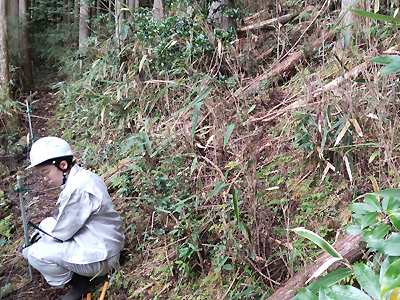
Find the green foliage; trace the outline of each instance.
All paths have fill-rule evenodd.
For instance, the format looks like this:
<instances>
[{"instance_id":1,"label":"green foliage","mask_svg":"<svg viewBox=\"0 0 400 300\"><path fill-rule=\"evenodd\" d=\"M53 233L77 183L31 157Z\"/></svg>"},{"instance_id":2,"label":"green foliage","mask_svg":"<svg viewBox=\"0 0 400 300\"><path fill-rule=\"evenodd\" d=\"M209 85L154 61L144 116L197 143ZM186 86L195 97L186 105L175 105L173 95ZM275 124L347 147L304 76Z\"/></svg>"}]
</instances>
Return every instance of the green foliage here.
<instances>
[{"instance_id":1,"label":"green foliage","mask_svg":"<svg viewBox=\"0 0 400 300\"><path fill-rule=\"evenodd\" d=\"M363 234L363 240L367 243L369 248L374 251L373 259L369 262L365 263L357 263L351 266L351 269L340 269L325 276L303 289L294 299L317 299L315 294L319 292L320 297L326 296L332 299L371 299L387 299L393 289L400 287L400 252L398 248L400 241L400 236L397 232L399 224L398 219L398 215L400 212L400 189L389 189L365 195L363 202L355 203L350 206L354 225L349 226L346 231L350 234ZM328 253L332 256L341 259L343 263L348 264L336 252L332 247L321 238L315 234L304 229L298 228L295 232L308 238L320 246ZM352 286L348 285L335 285L339 280L351 275L347 272L353 273L355 278L360 286L367 294ZM381 266L376 264L376 259L383 256L385 260ZM375 273L380 267L380 274L378 277ZM325 270L330 265L323 265ZM380 196L384 198L379 199Z\"/></svg>"},{"instance_id":2,"label":"green foliage","mask_svg":"<svg viewBox=\"0 0 400 300\"><path fill-rule=\"evenodd\" d=\"M14 226L11 222L13 218L13 214L11 214L9 215L0 221L0 249L2 249L3 248L5 244L10 242L12 237L12 233Z\"/></svg>"}]
</instances>

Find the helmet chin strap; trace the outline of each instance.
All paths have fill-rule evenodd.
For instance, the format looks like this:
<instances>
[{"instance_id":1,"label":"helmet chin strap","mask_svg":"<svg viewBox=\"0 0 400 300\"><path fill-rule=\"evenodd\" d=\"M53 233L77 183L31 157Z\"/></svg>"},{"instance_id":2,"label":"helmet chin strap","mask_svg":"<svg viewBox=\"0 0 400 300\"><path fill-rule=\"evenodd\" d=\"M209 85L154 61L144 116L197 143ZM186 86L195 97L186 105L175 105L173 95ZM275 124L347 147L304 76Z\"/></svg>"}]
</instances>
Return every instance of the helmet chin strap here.
<instances>
[{"instance_id":1,"label":"helmet chin strap","mask_svg":"<svg viewBox=\"0 0 400 300\"><path fill-rule=\"evenodd\" d=\"M59 164L57 165L55 160L53 161L52 162L52 163L55 167L56 165L56 168L63 172L63 181L62 185L64 185L66 182L67 176L67 172L68 168L64 170L64 169L61 168Z\"/></svg>"}]
</instances>

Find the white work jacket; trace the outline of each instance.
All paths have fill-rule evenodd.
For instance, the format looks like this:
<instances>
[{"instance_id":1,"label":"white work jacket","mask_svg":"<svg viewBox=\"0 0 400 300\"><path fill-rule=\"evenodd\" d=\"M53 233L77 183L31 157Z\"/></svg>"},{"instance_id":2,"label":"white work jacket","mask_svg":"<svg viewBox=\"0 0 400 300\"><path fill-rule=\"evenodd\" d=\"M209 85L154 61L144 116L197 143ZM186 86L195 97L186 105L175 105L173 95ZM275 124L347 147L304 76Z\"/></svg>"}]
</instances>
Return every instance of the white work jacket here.
<instances>
[{"instance_id":1,"label":"white work jacket","mask_svg":"<svg viewBox=\"0 0 400 300\"><path fill-rule=\"evenodd\" d=\"M63 241L62 251L59 255L61 259L67 262L77 264L86 264L105 260L119 253L124 248L124 236L121 217L115 210L111 199L108 193L106 185L100 177L89 171L81 168L75 164L71 169L68 175L66 183L61 187L62 192L59 196L57 203L59 207L58 212L55 216L56 225L50 234Z\"/></svg>"}]
</instances>

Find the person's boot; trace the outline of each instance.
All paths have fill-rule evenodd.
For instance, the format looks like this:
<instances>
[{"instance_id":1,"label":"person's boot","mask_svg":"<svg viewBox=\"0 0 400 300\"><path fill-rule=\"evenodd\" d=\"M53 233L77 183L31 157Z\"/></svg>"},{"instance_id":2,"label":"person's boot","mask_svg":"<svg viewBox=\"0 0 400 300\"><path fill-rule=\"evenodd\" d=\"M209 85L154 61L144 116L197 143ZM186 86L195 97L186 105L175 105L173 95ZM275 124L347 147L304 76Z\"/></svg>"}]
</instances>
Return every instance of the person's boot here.
<instances>
[{"instance_id":1,"label":"person's boot","mask_svg":"<svg viewBox=\"0 0 400 300\"><path fill-rule=\"evenodd\" d=\"M70 279L69 283L72 287L70 291L65 295L60 299L62 300L81 300L83 296L85 298L87 294L91 292L91 285L90 278L74 273L71 280Z\"/></svg>"}]
</instances>

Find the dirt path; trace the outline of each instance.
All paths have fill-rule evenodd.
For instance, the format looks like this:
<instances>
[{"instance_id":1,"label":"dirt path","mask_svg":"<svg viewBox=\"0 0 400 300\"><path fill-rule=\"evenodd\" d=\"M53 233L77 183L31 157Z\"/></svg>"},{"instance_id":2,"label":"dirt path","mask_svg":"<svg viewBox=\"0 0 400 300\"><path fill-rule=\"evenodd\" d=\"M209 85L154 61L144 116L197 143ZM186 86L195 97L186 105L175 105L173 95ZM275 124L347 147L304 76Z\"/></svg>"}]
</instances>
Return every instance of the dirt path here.
<instances>
[{"instance_id":1,"label":"dirt path","mask_svg":"<svg viewBox=\"0 0 400 300\"><path fill-rule=\"evenodd\" d=\"M22 250L20 246L23 239L23 229L18 194L10 192L11 196L7 202L7 209L3 209L2 214L13 214L13 223L14 227L11 243L5 245L2 249L0 281L0 286L1 290L0 299L9 300L23 299L30 300L41 299L45 300L49 299L53 300L65 293L68 289L56 289L47 284L42 275L34 269L32 269L34 278L30 279L26 261L22 256ZM55 204L59 193L59 189L46 186L38 176L34 170L30 171L24 170L28 163L27 154L24 154L25 158L17 162L17 169L8 176L2 180L0 188L4 191L16 185L16 171L20 172L23 179L29 186L29 218L33 223L38 224L45 218L49 216L55 208ZM48 90L44 90L37 93L32 102L32 127L34 135L37 138L53 134L54 124L50 126L46 123L52 120L54 114L54 110L57 100L50 94ZM27 115L23 115L23 120L21 136L27 136L30 130ZM8 280L7 289L3 288ZM32 232L31 228L28 232Z\"/></svg>"}]
</instances>

